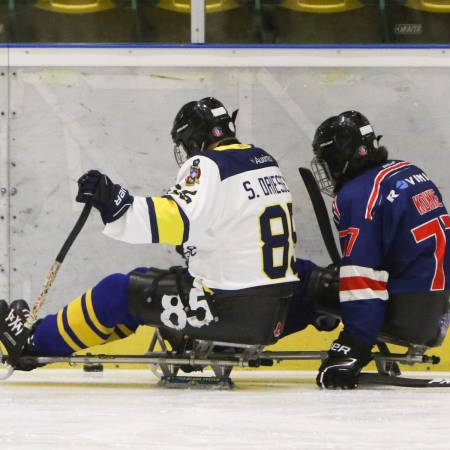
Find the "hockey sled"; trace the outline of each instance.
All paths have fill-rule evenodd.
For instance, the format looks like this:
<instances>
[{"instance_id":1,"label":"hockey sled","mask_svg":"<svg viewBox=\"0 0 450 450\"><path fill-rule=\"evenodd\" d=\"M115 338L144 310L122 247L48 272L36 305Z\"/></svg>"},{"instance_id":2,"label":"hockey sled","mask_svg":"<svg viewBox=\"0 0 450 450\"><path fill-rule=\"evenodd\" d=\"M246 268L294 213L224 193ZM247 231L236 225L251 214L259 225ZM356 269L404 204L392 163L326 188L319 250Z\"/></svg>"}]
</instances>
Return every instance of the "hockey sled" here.
<instances>
[{"instance_id":1,"label":"hockey sled","mask_svg":"<svg viewBox=\"0 0 450 450\"><path fill-rule=\"evenodd\" d=\"M101 371L103 363L124 364L149 364L153 373L160 377L158 385L166 387L214 387L222 389L230 389L235 385L230 377L233 367L248 367L255 368L268 366L285 361L315 360L319 362L326 357L328 351L265 351L265 345L249 345L238 343L196 339L185 336L181 339L177 338L175 344L168 329L156 329L147 352L141 355L78 355L66 357L21 357L20 362L33 361L42 364L50 364L55 363L82 364L86 371ZM404 294L390 297L383 326L379 335L378 352L374 352L374 359L377 369L377 373L362 373L358 379L361 384L365 383L413 387L450 387L450 380L414 379L402 378L399 364L413 365L418 364L439 364L439 357L424 354L430 349L442 345L450 322L449 311L449 291L422 294ZM314 291L315 309L340 318L339 299L336 295L337 290L338 272L336 268L340 258L333 238L328 215L312 174L308 169L300 168L300 172L310 194L324 241L334 265L327 269L319 268L311 277L310 288ZM6 370L0 373L0 379L7 379L15 370L7 364L8 356L1 355ZM393 344L406 348L405 353L391 353L388 345ZM212 377L202 376L205 368L211 368L214 373Z\"/></svg>"},{"instance_id":2,"label":"hockey sled","mask_svg":"<svg viewBox=\"0 0 450 450\"><path fill-rule=\"evenodd\" d=\"M105 363L122 364L148 364L152 373L159 377L158 386L172 388L205 388L230 389L235 387L230 375L234 367L260 368L287 361L317 360L319 364L327 355L327 351L266 351L263 346L220 342L185 338L186 345L177 350L169 349L170 344L162 335L160 330L156 328L147 353L140 355L117 355L97 354L77 355L65 357L22 357L20 362L33 361L44 364L63 363L83 365L85 372L101 372ZM377 384L413 387L450 387L450 380L431 380L406 379L401 376L399 364L409 365L422 364L439 364L439 357L424 354L431 347L412 343L408 344L391 336L385 336L378 344L378 351L374 353L374 359L377 369L376 373L361 373L359 380L361 384ZM387 342L406 347L406 353L391 353ZM8 378L11 374L8 369L1 372L0 380ZM205 376L203 370L212 369L214 376ZM2 356L3 363L7 360L7 356ZM157 347L162 348L157 352Z\"/></svg>"}]
</instances>

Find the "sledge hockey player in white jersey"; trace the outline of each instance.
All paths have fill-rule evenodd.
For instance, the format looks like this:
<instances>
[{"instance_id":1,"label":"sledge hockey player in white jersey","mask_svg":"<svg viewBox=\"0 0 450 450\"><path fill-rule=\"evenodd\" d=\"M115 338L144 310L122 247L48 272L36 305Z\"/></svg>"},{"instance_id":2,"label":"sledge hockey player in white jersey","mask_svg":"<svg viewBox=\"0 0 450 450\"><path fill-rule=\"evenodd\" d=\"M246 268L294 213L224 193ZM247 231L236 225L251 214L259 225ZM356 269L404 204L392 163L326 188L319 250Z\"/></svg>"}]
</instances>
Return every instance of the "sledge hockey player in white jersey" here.
<instances>
[{"instance_id":1,"label":"sledge hockey player in white jersey","mask_svg":"<svg viewBox=\"0 0 450 450\"><path fill-rule=\"evenodd\" d=\"M312 144L315 157L312 161L313 172L322 191L334 198L332 209L340 240L342 253L339 284L340 307L344 329L331 347L317 377L319 387L331 389L349 389L357 387L356 378L360 371L372 358L371 351L381 331L404 341L431 347L441 345L445 331L441 327L441 321L448 311L450 280L450 259L447 252L450 240L450 217L443 203L442 196L437 187L421 169L406 161L388 159L387 148L377 145L381 136L376 136L367 118L357 111L346 111L325 121L318 127Z\"/></svg>"},{"instance_id":2,"label":"sledge hockey player in white jersey","mask_svg":"<svg viewBox=\"0 0 450 450\"><path fill-rule=\"evenodd\" d=\"M290 298L298 287L294 250L295 236L291 194L274 158L261 148L240 143L236 137L234 123L237 111L231 117L220 101L210 97L185 104L176 116L171 133L177 162L181 165L175 185L162 197L133 197L127 190L96 170L90 170L79 179L77 201L90 204L98 210L105 225L103 232L112 238L131 243L163 243L181 247L189 267L173 267L167 270L154 268L138 268L127 274L111 274L59 311L38 321L21 355L42 356L66 356L76 351L128 336L140 325L151 325L167 331L169 337L184 335L194 338L236 343L269 345L275 343L282 334ZM9 351L14 351L14 340L19 328L17 316L23 321L23 307L9 306L3 301L0 305L0 338ZM35 367L15 367L25 371Z\"/></svg>"}]
</instances>

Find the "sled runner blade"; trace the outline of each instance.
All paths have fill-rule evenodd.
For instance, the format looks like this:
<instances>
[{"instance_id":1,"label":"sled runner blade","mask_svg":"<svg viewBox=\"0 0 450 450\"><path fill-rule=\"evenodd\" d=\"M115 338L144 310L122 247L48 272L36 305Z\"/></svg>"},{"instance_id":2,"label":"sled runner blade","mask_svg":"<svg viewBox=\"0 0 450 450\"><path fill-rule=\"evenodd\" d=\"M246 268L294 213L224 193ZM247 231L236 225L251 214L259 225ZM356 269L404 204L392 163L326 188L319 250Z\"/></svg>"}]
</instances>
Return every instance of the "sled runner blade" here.
<instances>
[{"instance_id":1,"label":"sled runner blade","mask_svg":"<svg viewBox=\"0 0 450 450\"><path fill-rule=\"evenodd\" d=\"M157 384L158 386L167 388L190 389L215 389L228 390L234 388L235 384L229 377L219 377L197 376L162 376L160 380Z\"/></svg>"}]
</instances>

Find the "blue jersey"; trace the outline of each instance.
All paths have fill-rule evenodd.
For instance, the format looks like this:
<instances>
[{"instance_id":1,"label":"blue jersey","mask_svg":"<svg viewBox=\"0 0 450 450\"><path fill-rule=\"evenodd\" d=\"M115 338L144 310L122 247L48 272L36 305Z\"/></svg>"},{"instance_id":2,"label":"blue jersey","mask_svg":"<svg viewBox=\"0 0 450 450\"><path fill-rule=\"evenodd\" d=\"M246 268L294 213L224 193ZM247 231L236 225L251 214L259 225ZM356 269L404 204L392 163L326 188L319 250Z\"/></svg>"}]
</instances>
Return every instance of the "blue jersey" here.
<instances>
[{"instance_id":1,"label":"blue jersey","mask_svg":"<svg viewBox=\"0 0 450 450\"><path fill-rule=\"evenodd\" d=\"M406 161L389 160L384 164L369 170L346 184L335 198L333 204L333 217L338 229L342 255L340 274L340 298L342 310L342 318L346 331L367 344L374 344L383 321L386 302L392 293L441 291L450 287L450 257L446 254L450 237L450 218L443 203L441 194L436 186L421 169Z\"/></svg>"}]
</instances>

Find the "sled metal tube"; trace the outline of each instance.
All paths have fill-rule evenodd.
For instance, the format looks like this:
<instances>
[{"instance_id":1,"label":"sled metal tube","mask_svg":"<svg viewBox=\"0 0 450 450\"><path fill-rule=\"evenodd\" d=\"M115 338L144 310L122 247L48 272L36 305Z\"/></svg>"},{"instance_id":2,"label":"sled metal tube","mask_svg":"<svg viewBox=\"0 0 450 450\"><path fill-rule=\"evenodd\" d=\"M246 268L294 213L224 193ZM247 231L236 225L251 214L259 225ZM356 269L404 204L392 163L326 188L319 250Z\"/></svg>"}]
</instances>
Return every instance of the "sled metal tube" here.
<instances>
[{"instance_id":1,"label":"sled metal tube","mask_svg":"<svg viewBox=\"0 0 450 450\"><path fill-rule=\"evenodd\" d=\"M302 351L298 352L292 351L284 351L276 352L269 351L261 353L261 358L271 359L276 361L291 360L321 360L325 358L327 354L327 351Z\"/></svg>"},{"instance_id":2,"label":"sled metal tube","mask_svg":"<svg viewBox=\"0 0 450 450\"><path fill-rule=\"evenodd\" d=\"M227 366L232 367L237 366L244 367L248 367L249 360L243 360L241 361L237 358L231 359L207 358L209 359L199 358L186 358L162 356L129 356L123 355L119 356L111 355L83 356L53 357L36 357L32 360L42 364L63 363L69 363L88 364L99 363L106 364L110 363L117 364L155 364L188 365L208 366L214 364L218 364L221 366Z\"/></svg>"},{"instance_id":3,"label":"sled metal tube","mask_svg":"<svg viewBox=\"0 0 450 450\"><path fill-rule=\"evenodd\" d=\"M80 355L60 357L59 356L45 357L29 357L40 363L47 364L64 362L71 363L91 364L92 363L114 363L159 364L163 363L170 364L180 364L203 365L219 364L225 366L235 366L248 367L249 361L257 361L261 359L270 359L275 361L292 360L322 360L328 352L324 351L317 352L313 351L305 351L303 352L262 352L259 358L255 357L246 359L239 354L235 356L212 355L208 358L197 357L190 355L183 357L171 356L164 352L153 352L146 355Z\"/></svg>"},{"instance_id":4,"label":"sled metal tube","mask_svg":"<svg viewBox=\"0 0 450 450\"><path fill-rule=\"evenodd\" d=\"M376 353L375 352L374 356L380 355L380 360L387 362L395 362L403 364L412 365L416 363L420 364L424 363L431 364L438 364L440 359L434 356L424 355L419 355L397 354L387 354L389 355Z\"/></svg>"},{"instance_id":5,"label":"sled metal tube","mask_svg":"<svg viewBox=\"0 0 450 450\"><path fill-rule=\"evenodd\" d=\"M196 357L192 354L181 357L177 355L172 355L165 352L151 352L147 354L139 355L108 355L104 354L94 355L80 355L60 357L61 356L43 357L22 357L21 360L37 362L43 364L62 363L77 364L111 363L114 364L154 364L159 365L163 364L174 365L208 366L215 365L226 367L259 367L254 363L258 363L264 360L270 360L278 362L289 360L321 360L325 359L327 355L327 351L317 351L289 352L285 351L277 352L268 352L262 352L259 357L246 357L242 354L230 355L225 356L222 354L211 354L208 358ZM382 361L389 362L396 362L404 364L426 363L435 364L438 362L438 358L432 356L422 355L394 354L384 355L386 354L375 353ZM0 380L8 378L12 372L8 371L8 366L5 362L7 357L3 356L3 363L6 369L6 374L0 373Z\"/></svg>"}]
</instances>

